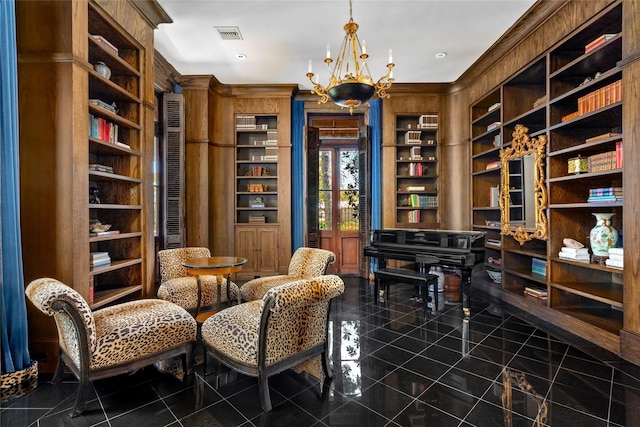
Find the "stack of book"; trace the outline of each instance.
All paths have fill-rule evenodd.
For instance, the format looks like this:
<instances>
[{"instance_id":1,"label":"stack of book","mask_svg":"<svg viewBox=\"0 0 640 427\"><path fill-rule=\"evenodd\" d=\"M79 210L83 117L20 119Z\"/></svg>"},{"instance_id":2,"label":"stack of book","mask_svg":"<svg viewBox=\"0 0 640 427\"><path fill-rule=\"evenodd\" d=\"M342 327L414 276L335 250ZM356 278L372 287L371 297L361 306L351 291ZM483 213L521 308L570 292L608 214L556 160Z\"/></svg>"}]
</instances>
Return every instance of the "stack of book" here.
<instances>
[{"instance_id":1,"label":"stack of book","mask_svg":"<svg viewBox=\"0 0 640 427\"><path fill-rule=\"evenodd\" d=\"M608 252L610 257L604 261L607 266L616 268L623 269L624 264L623 263L624 256L623 255L623 248L610 248Z\"/></svg>"},{"instance_id":2,"label":"stack of book","mask_svg":"<svg viewBox=\"0 0 640 427\"><path fill-rule=\"evenodd\" d=\"M525 287L523 293L524 291L524 295L533 297L537 299L544 300L548 298L548 293L546 289L541 288L529 287Z\"/></svg>"},{"instance_id":3,"label":"stack of book","mask_svg":"<svg viewBox=\"0 0 640 427\"><path fill-rule=\"evenodd\" d=\"M618 34L603 34L598 37L592 41L585 45L585 54L590 52L591 51L604 44L609 40L616 36Z\"/></svg>"},{"instance_id":4,"label":"stack of book","mask_svg":"<svg viewBox=\"0 0 640 427\"><path fill-rule=\"evenodd\" d=\"M499 168L501 165L500 161L495 161L487 163L485 169L487 170L497 168Z\"/></svg>"},{"instance_id":5,"label":"stack of book","mask_svg":"<svg viewBox=\"0 0 640 427\"><path fill-rule=\"evenodd\" d=\"M411 151L410 156L411 156L411 160L421 160L423 159L421 151L421 147L417 146L418 147L411 147Z\"/></svg>"},{"instance_id":6,"label":"stack of book","mask_svg":"<svg viewBox=\"0 0 640 427\"><path fill-rule=\"evenodd\" d=\"M256 117L252 115L237 115L236 118L236 129L256 129Z\"/></svg>"},{"instance_id":7,"label":"stack of book","mask_svg":"<svg viewBox=\"0 0 640 427\"><path fill-rule=\"evenodd\" d=\"M559 253L559 257L563 259L575 260L584 261L589 261L590 259L589 249L585 247L581 248L571 248L564 246Z\"/></svg>"},{"instance_id":8,"label":"stack of book","mask_svg":"<svg viewBox=\"0 0 640 427\"><path fill-rule=\"evenodd\" d=\"M436 129L438 126L438 116L436 115L423 115L418 118L420 119L419 120L418 127L424 129Z\"/></svg>"},{"instance_id":9,"label":"stack of book","mask_svg":"<svg viewBox=\"0 0 640 427\"><path fill-rule=\"evenodd\" d=\"M117 55L118 53L118 48L101 35L91 35L92 38L97 42L107 49L112 51L113 53Z\"/></svg>"},{"instance_id":10,"label":"stack of book","mask_svg":"<svg viewBox=\"0 0 640 427\"><path fill-rule=\"evenodd\" d=\"M603 188L595 188L589 189L589 196L586 202L593 202L597 203L606 202L615 202L623 200L623 191L622 187L607 187Z\"/></svg>"},{"instance_id":11,"label":"stack of book","mask_svg":"<svg viewBox=\"0 0 640 427\"><path fill-rule=\"evenodd\" d=\"M405 144L420 144L422 143L421 136L421 131L417 130L410 130L412 131L407 131L405 134Z\"/></svg>"},{"instance_id":12,"label":"stack of book","mask_svg":"<svg viewBox=\"0 0 640 427\"><path fill-rule=\"evenodd\" d=\"M420 221L420 210L411 210L407 212L408 218L408 222L411 223L419 223Z\"/></svg>"},{"instance_id":13,"label":"stack of book","mask_svg":"<svg viewBox=\"0 0 640 427\"><path fill-rule=\"evenodd\" d=\"M105 172L109 173L113 173L113 168L110 166L99 164L89 164L89 171Z\"/></svg>"},{"instance_id":14,"label":"stack of book","mask_svg":"<svg viewBox=\"0 0 640 427\"><path fill-rule=\"evenodd\" d=\"M531 270L533 274L537 274L542 276L546 276L547 270L547 261L542 259L534 258L532 258L532 268Z\"/></svg>"},{"instance_id":15,"label":"stack of book","mask_svg":"<svg viewBox=\"0 0 640 427\"><path fill-rule=\"evenodd\" d=\"M583 115L611 104L621 101L622 97L622 80L619 80L608 85L598 89L579 98L578 99L578 115Z\"/></svg>"},{"instance_id":16,"label":"stack of book","mask_svg":"<svg viewBox=\"0 0 640 427\"><path fill-rule=\"evenodd\" d=\"M501 103L499 102L497 102L488 107L487 113L488 112L490 112L500 107L501 105Z\"/></svg>"},{"instance_id":17,"label":"stack of book","mask_svg":"<svg viewBox=\"0 0 640 427\"><path fill-rule=\"evenodd\" d=\"M266 223L266 217L263 215L249 215L248 220L249 223L253 224Z\"/></svg>"},{"instance_id":18,"label":"stack of book","mask_svg":"<svg viewBox=\"0 0 640 427\"><path fill-rule=\"evenodd\" d=\"M588 168L589 172L598 172L612 170L622 168L623 164L623 155L622 142L617 142L615 151L610 151L592 155L588 159Z\"/></svg>"},{"instance_id":19,"label":"stack of book","mask_svg":"<svg viewBox=\"0 0 640 427\"><path fill-rule=\"evenodd\" d=\"M501 125L501 122L499 121L497 121L492 123L487 126L487 131L489 131L493 130L497 128Z\"/></svg>"},{"instance_id":20,"label":"stack of book","mask_svg":"<svg viewBox=\"0 0 640 427\"><path fill-rule=\"evenodd\" d=\"M105 231L91 232L89 233L90 237L105 236L115 235L120 234L120 231L118 230L109 230Z\"/></svg>"},{"instance_id":21,"label":"stack of book","mask_svg":"<svg viewBox=\"0 0 640 427\"><path fill-rule=\"evenodd\" d=\"M90 256L91 267L95 267L105 265L107 265L111 263L111 259L108 252L92 252L91 251Z\"/></svg>"},{"instance_id":22,"label":"stack of book","mask_svg":"<svg viewBox=\"0 0 640 427\"><path fill-rule=\"evenodd\" d=\"M423 164L421 163L410 163L409 166L409 176L422 176L423 174Z\"/></svg>"}]
</instances>

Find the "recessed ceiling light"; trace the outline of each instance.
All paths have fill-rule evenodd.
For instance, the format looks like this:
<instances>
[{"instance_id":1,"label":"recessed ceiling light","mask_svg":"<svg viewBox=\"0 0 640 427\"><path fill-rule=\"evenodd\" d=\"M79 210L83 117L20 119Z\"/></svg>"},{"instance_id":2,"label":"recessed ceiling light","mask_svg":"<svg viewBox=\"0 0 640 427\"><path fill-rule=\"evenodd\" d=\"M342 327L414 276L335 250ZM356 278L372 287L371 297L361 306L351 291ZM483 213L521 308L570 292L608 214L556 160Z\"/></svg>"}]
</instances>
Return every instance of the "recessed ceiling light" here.
<instances>
[{"instance_id":1,"label":"recessed ceiling light","mask_svg":"<svg viewBox=\"0 0 640 427\"><path fill-rule=\"evenodd\" d=\"M439 52L435 54L435 58L440 59L441 59L447 56L447 53L445 52Z\"/></svg>"},{"instance_id":2,"label":"recessed ceiling light","mask_svg":"<svg viewBox=\"0 0 640 427\"><path fill-rule=\"evenodd\" d=\"M245 60L247 59L247 55L241 53L236 55L236 58L240 60Z\"/></svg>"}]
</instances>

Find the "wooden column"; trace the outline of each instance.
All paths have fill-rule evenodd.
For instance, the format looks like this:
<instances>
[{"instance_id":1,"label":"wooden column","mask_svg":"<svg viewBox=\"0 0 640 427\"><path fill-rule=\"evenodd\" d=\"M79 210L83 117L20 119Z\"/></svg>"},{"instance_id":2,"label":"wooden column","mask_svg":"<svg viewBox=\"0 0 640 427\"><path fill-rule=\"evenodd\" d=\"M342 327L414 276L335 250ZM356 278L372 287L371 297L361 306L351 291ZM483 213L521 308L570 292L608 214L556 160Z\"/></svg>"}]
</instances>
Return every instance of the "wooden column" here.
<instances>
[{"instance_id":1,"label":"wooden column","mask_svg":"<svg viewBox=\"0 0 640 427\"><path fill-rule=\"evenodd\" d=\"M185 102L185 190L186 238L187 246L198 246L209 247L209 168L208 156L209 140L208 136L209 126L209 115L208 90L212 76L185 76L181 81Z\"/></svg>"}]
</instances>

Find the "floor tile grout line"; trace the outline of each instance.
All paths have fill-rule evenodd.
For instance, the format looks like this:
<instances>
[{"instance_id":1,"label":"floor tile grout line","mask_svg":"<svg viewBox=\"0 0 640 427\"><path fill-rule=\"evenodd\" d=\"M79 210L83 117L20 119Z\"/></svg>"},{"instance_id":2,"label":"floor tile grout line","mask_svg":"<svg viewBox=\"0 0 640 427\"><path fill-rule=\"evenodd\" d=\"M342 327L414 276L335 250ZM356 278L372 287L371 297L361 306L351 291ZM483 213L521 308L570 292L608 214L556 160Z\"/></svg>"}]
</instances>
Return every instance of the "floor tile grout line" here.
<instances>
[{"instance_id":1,"label":"floor tile grout line","mask_svg":"<svg viewBox=\"0 0 640 427\"><path fill-rule=\"evenodd\" d=\"M611 412L612 408L613 390L615 371L615 369L612 369L611 374L610 384L609 391L609 398L607 416L607 423L611 425Z\"/></svg>"}]
</instances>

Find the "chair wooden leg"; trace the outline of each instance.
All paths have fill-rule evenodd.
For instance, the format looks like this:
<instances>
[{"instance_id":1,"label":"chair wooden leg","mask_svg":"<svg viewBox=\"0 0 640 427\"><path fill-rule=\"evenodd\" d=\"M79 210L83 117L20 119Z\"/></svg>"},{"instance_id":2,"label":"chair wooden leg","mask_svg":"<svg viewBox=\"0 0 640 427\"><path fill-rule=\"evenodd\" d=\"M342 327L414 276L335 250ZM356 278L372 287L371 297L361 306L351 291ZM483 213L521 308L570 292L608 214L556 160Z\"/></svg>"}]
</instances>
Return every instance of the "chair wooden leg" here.
<instances>
[{"instance_id":1,"label":"chair wooden leg","mask_svg":"<svg viewBox=\"0 0 640 427\"><path fill-rule=\"evenodd\" d=\"M86 374L82 374L80 380L79 389L76 398L75 404L73 410L70 414L71 417L75 417L82 414L86 401L87 397L91 384L91 382Z\"/></svg>"},{"instance_id":2,"label":"chair wooden leg","mask_svg":"<svg viewBox=\"0 0 640 427\"><path fill-rule=\"evenodd\" d=\"M185 376L191 375L191 374L193 370L194 344L189 344L185 353L183 357L183 365L185 369Z\"/></svg>"},{"instance_id":3,"label":"chair wooden leg","mask_svg":"<svg viewBox=\"0 0 640 427\"><path fill-rule=\"evenodd\" d=\"M53 383L57 383L61 381L64 374L65 363L64 362L62 358L62 354L59 354L58 362L57 365L56 370L53 377L52 378L51 382Z\"/></svg>"},{"instance_id":4,"label":"chair wooden leg","mask_svg":"<svg viewBox=\"0 0 640 427\"><path fill-rule=\"evenodd\" d=\"M333 374L330 365L330 361L328 355L328 346L326 342L325 343L325 348L322 354L321 355L322 362L322 366L326 378L331 378Z\"/></svg>"},{"instance_id":5,"label":"chair wooden leg","mask_svg":"<svg viewBox=\"0 0 640 427\"><path fill-rule=\"evenodd\" d=\"M259 392L263 411L267 412L271 411L272 407L271 403L270 396L268 381L268 377L265 375L259 375L258 380Z\"/></svg>"}]
</instances>

